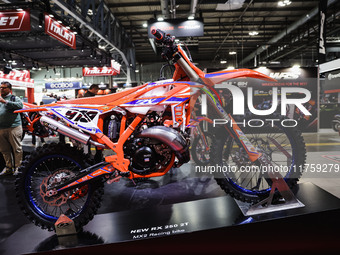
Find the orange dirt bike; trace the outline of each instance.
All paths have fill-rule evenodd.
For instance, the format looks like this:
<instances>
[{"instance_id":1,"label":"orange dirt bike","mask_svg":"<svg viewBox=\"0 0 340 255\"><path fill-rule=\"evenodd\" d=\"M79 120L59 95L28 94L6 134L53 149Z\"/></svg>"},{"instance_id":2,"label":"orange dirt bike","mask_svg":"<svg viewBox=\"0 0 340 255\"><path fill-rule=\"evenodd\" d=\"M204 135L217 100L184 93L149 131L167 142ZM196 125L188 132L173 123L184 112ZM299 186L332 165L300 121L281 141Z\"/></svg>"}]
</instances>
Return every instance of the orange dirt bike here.
<instances>
[{"instance_id":1,"label":"orange dirt bike","mask_svg":"<svg viewBox=\"0 0 340 255\"><path fill-rule=\"evenodd\" d=\"M62 213L73 220L77 228L84 226L93 218L101 204L105 182L109 184L124 178L132 179L157 177L165 175L170 169L189 162L190 158L190 122L193 106L201 93L208 95L208 102L213 106L209 109L215 111L221 118L232 120L232 115L223 110L213 86L226 80L239 77L249 77L267 80L274 80L258 72L246 69L224 71L206 74L194 65L180 45L175 44L174 38L159 30L152 30L157 42L163 46L162 56L176 66L172 79L149 83L128 89L118 93L104 96L63 101L37 107L23 109L16 112L36 113L33 123L44 132L48 130L58 133L82 144L94 146L98 151L107 150L101 161L93 162L79 147L61 143L46 144L27 156L23 162L15 183L18 201L25 215L34 223L44 229L53 230L54 224ZM249 137L236 125L224 125L221 135L213 145L212 157L216 164L253 165L285 163L290 167L285 176L287 183L293 185L298 178L288 178L292 172L293 167L303 164L305 150L301 135L295 130L287 130L279 125L272 134L253 134ZM219 185L227 192L233 196L244 201L255 202L269 193L270 180L264 173L245 178L246 182L240 182L237 171L232 175L226 174L216 178ZM275 162L277 156L283 161Z\"/></svg>"}]
</instances>

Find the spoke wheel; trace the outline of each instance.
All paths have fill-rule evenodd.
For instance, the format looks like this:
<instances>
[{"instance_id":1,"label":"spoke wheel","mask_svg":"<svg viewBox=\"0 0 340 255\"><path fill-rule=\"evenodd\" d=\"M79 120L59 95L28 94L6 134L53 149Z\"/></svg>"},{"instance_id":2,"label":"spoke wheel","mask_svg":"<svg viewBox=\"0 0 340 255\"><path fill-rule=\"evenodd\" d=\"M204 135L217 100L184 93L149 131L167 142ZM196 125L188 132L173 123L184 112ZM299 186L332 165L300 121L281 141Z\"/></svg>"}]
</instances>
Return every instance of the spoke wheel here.
<instances>
[{"instance_id":1,"label":"spoke wheel","mask_svg":"<svg viewBox=\"0 0 340 255\"><path fill-rule=\"evenodd\" d=\"M78 229L86 224L92 219L100 205L103 193L103 184L99 181L88 183L88 184L62 193L50 194L48 192L58 185L62 184L73 178L78 174L80 170L88 166L85 156L83 153L75 148L61 144L49 144L39 148L30 155L26 157L19 171L19 174L16 180L16 194L21 208L27 217L34 223L44 229L53 230L55 221L63 214L72 219Z\"/></svg>"},{"instance_id":2,"label":"spoke wheel","mask_svg":"<svg viewBox=\"0 0 340 255\"><path fill-rule=\"evenodd\" d=\"M254 203L259 201L269 195L272 182L264 169L268 170L268 166L261 166L262 169L254 165L250 160L247 153L229 136L225 136L217 139L213 147L211 156L216 163L227 167L228 171L223 172L222 176L215 178L218 184L229 194L242 201ZM265 154L270 161L272 169L279 172L291 188L296 184L303 171L306 155L305 145L301 133L296 128L284 127L279 124L272 126L267 126L261 129L261 133L256 129L244 129L243 131L249 140L259 152Z\"/></svg>"}]
</instances>

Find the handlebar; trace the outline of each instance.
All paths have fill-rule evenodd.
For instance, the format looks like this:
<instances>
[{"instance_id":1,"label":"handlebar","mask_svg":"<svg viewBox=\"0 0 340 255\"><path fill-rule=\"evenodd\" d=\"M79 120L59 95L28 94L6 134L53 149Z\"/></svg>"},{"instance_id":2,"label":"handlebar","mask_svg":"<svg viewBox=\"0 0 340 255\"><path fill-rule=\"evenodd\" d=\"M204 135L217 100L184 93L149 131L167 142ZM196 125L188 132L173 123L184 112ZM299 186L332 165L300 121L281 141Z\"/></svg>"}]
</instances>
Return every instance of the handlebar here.
<instances>
[{"instance_id":1,"label":"handlebar","mask_svg":"<svg viewBox=\"0 0 340 255\"><path fill-rule=\"evenodd\" d=\"M152 29L151 32L152 35L156 37L155 38L156 42L163 45L162 54L161 54L163 59L164 58L168 60L172 59L173 55L176 51L177 50L176 47L177 47L174 41L175 38L169 34L167 34L163 31L159 29Z\"/></svg>"},{"instance_id":2,"label":"handlebar","mask_svg":"<svg viewBox=\"0 0 340 255\"><path fill-rule=\"evenodd\" d=\"M155 36L157 38L155 39L161 41L164 37L165 39L165 32L162 31L158 29L152 29L151 34Z\"/></svg>"},{"instance_id":3,"label":"handlebar","mask_svg":"<svg viewBox=\"0 0 340 255\"><path fill-rule=\"evenodd\" d=\"M159 29L152 29L151 34L155 36L156 41L159 43L161 43L167 46L172 46L174 43L174 37L173 37L169 34L167 34L163 31Z\"/></svg>"}]
</instances>

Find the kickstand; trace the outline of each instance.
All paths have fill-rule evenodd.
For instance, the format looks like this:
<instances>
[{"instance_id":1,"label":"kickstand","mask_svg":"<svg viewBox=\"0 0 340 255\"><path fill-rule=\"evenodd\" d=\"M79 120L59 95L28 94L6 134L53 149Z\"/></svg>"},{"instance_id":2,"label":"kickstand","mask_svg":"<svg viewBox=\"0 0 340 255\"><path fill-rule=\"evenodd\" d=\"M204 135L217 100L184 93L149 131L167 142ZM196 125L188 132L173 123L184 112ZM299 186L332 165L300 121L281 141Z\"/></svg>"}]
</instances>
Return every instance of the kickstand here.
<instances>
[{"instance_id":1,"label":"kickstand","mask_svg":"<svg viewBox=\"0 0 340 255\"><path fill-rule=\"evenodd\" d=\"M282 177L280 173L271 171L268 174L272 182L271 188L269 196L265 199L254 205L250 205L245 207L245 205L238 203L239 206L245 216L255 215L259 214L291 209L295 208L304 207L304 204L299 201L295 196L285 181ZM276 190L280 193L283 199L281 203L276 204L272 204L274 195Z\"/></svg>"}]
</instances>

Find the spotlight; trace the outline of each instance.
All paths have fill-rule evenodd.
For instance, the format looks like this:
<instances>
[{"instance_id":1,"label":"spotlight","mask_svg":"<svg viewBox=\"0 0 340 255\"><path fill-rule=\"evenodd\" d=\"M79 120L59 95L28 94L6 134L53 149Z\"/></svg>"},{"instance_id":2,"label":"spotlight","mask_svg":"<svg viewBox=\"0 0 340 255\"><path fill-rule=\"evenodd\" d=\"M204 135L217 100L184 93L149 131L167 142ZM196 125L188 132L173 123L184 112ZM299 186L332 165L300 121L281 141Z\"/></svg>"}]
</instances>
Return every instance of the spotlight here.
<instances>
[{"instance_id":1,"label":"spotlight","mask_svg":"<svg viewBox=\"0 0 340 255\"><path fill-rule=\"evenodd\" d=\"M40 13L39 16L39 26L38 24L39 28L41 28L43 27L44 16L43 13Z\"/></svg>"},{"instance_id":2,"label":"spotlight","mask_svg":"<svg viewBox=\"0 0 340 255\"><path fill-rule=\"evenodd\" d=\"M9 74L12 70L12 69L11 65L8 65L4 67L3 72L5 74Z\"/></svg>"}]
</instances>

